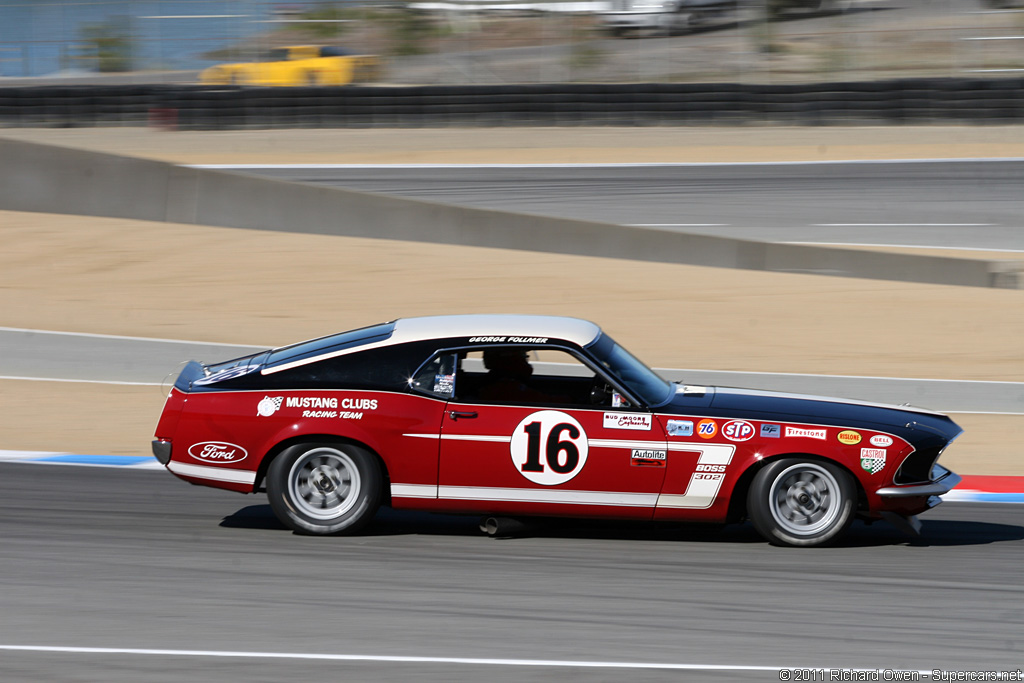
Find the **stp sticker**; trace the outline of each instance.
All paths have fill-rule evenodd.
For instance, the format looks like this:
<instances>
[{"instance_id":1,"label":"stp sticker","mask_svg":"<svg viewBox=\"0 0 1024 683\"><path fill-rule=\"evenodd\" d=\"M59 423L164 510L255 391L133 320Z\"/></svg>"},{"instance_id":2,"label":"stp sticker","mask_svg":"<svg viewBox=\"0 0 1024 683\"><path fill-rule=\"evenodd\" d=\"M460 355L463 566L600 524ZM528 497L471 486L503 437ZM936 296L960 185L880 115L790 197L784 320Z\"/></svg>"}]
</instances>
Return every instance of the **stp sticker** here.
<instances>
[{"instance_id":1,"label":"stp sticker","mask_svg":"<svg viewBox=\"0 0 1024 683\"><path fill-rule=\"evenodd\" d=\"M749 440L754 436L756 431L754 426L748 422L740 420L733 420L724 424L722 428L722 433L725 438L731 441L741 442Z\"/></svg>"},{"instance_id":2,"label":"stp sticker","mask_svg":"<svg viewBox=\"0 0 1024 683\"><path fill-rule=\"evenodd\" d=\"M855 445L861 442L862 438L861 434L852 430L845 430L838 433L837 436L838 441L847 445Z\"/></svg>"},{"instance_id":3,"label":"stp sticker","mask_svg":"<svg viewBox=\"0 0 1024 683\"><path fill-rule=\"evenodd\" d=\"M870 443L874 446L884 448L891 446L894 442L892 438L886 435L881 434L870 437Z\"/></svg>"},{"instance_id":4,"label":"stp sticker","mask_svg":"<svg viewBox=\"0 0 1024 683\"><path fill-rule=\"evenodd\" d=\"M587 434L577 420L564 412L546 410L533 413L522 420L514 430L510 443L510 451L513 463L519 473L531 482L546 486L552 486L568 482L582 470L586 462L589 447Z\"/></svg>"},{"instance_id":5,"label":"stp sticker","mask_svg":"<svg viewBox=\"0 0 1024 683\"><path fill-rule=\"evenodd\" d=\"M710 439L716 435L718 430L717 423L713 420L709 419L705 419L698 422L696 431L701 438Z\"/></svg>"},{"instance_id":6,"label":"stp sticker","mask_svg":"<svg viewBox=\"0 0 1024 683\"><path fill-rule=\"evenodd\" d=\"M195 459L205 463L221 464L236 463L244 460L247 456L247 451L240 446L226 442L202 442L191 445L188 450L189 455Z\"/></svg>"},{"instance_id":7,"label":"stp sticker","mask_svg":"<svg viewBox=\"0 0 1024 683\"><path fill-rule=\"evenodd\" d=\"M862 448L860 460L862 468L872 474L876 473L884 469L886 461L886 450L879 448Z\"/></svg>"}]
</instances>

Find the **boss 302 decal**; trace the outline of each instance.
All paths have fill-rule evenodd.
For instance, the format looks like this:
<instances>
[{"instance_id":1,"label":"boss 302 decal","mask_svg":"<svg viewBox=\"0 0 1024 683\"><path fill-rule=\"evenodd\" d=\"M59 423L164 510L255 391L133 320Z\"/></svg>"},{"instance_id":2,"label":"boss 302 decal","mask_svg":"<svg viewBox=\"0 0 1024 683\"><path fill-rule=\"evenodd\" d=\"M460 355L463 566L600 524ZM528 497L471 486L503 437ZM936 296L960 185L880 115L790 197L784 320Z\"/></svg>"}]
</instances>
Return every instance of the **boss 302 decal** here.
<instances>
[{"instance_id":1,"label":"boss 302 decal","mask_svg":"<svg viewBox=\"0 0 1024 683\"><path fill-rule=\"evenodd\" d=\"M730 463L737 447L731 444L685 443L669 443L670 451L682 451L698 453L697 463L686 490L682 495L662 493L658 498L657 508L678 508L701 509L710 507L716 499L725 477L726 466Z\"/></svg>"}]
</instances>

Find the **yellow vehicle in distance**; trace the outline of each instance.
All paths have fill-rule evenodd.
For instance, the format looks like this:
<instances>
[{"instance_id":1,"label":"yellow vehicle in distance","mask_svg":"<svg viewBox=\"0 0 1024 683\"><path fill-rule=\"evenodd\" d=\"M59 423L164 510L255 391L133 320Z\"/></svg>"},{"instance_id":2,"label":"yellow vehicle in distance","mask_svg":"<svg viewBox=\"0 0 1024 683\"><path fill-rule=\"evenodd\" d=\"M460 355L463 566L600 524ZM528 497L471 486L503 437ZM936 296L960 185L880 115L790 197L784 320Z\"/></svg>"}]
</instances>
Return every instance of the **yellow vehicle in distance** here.
<instances>
[{"instance_id":1,"label":"yellow vehicle in distance","mask_svg":"<svg viewBox=\"0 0 1024 683\"><path fill-rule=\"evenodd\" d=\"M354 54L337 47L304 45L270 49L263 61L223 64L207 68L200 73L200 83L210 85L308 86L313 85L343 85L376 81L379 77L379 62L376 56Z\"/></svg>"}]
</instances>

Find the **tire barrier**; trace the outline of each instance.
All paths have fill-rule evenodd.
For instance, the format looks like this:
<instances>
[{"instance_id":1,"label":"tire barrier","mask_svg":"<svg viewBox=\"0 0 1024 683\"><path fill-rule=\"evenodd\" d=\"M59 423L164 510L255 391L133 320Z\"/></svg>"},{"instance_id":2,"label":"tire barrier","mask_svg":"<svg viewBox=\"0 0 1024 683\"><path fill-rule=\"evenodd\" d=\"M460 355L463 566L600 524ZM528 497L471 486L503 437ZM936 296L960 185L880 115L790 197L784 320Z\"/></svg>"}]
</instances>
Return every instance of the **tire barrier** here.
<instances>
[{"instance_id":1,"label":"tire barrier","mask_svg":"<svg viewBox=\"0 0 1024 683\"><path fill-rule=\"evenodd\" d=\"M728 124L766 123L792 125L819 125L869 123L951 123L1004 124L1024 121L1024 79L954 79L946 78L785 85L644 83L640 84L561 84L494 86L361 86L274 88L234 86L121 85L109 86L44 86L0 88L0 126L44 126L147 125L193 129L223 129L293 127L360 127L646 125Z\"/></svg>"}]
</instances>

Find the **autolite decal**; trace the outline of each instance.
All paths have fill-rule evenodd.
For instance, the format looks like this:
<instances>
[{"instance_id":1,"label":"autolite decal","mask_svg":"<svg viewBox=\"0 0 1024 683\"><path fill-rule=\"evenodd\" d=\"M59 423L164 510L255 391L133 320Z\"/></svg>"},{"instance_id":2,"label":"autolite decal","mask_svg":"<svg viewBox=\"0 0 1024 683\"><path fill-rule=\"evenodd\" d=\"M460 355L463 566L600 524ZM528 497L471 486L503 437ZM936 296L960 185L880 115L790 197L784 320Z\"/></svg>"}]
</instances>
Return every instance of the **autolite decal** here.
<instances>
[{"instance_id":1,"label":"autolite decal","mask_svg":"<svg viewBox=\"0 0 1024 683\"><path fill-rule=\"evenodd\" d=\"M219 464L240 462L247 457L247 450L237 445L225 442L200 442L189 447L188 452L191 457L202 462Z\"/></svg>"},{"instance_id":2,"label":"autolite decal","mask_svg":"<svg viewBox=\"0 0 1024 683\"><path fill-rule=\"evenodd\" d=\"M632 449L631 454L631 465L635 466L658 467L665 467L667 458L666 451L660 450L636 449Z\"/></svg>"}]
</instances>

